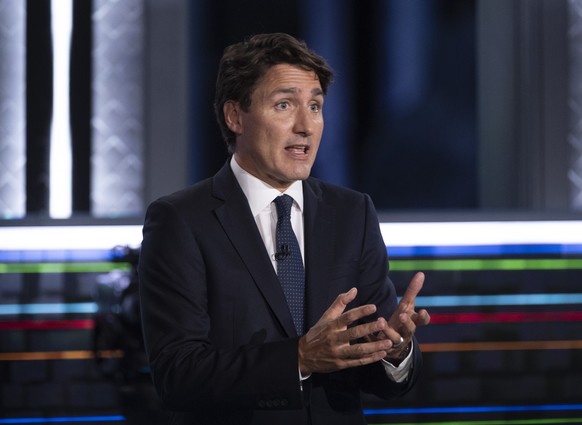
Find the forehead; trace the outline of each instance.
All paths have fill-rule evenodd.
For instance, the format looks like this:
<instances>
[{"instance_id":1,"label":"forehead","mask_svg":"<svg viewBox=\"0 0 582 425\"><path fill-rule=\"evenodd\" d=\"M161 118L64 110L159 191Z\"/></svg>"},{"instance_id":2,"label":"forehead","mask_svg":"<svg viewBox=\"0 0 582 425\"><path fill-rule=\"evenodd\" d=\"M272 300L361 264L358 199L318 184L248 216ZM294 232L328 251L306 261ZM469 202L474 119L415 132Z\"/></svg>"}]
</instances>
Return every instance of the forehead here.
<instances>
[{"instance_id":1,"label":"forehead","mask_svg":"<svg viewBox=\"0 0 582 425\"><path fill-rule=\"evenodd\" d=\"M268 95L283 90L288 90L299 93L301 92L322 94L321 85L316 73L314 71L306 70L296 65L284 64L278 64L269 68L265 75L260 79L255 87L255 92L261 92L262 95Z\"/></svg>"}]
</instances>

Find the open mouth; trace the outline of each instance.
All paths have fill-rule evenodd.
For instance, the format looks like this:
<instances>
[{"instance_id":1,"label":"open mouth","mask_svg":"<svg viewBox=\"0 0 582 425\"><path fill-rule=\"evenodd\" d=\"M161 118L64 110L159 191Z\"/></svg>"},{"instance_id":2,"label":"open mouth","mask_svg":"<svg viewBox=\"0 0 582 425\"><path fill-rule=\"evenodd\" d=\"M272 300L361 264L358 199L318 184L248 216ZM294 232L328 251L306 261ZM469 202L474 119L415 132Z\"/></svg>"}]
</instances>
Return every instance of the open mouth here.
<instances>
[{"instance_id":1,"label":"open mouth","mask_svg":"<svg viewBox=\"0 0 582 425\"><path fill-rule=\"evenodd\" d=\"M299 154L307 154L310 148L306 145L293 145L285 148L288 151L292 153Z\"/></svg>"}]
</instances>

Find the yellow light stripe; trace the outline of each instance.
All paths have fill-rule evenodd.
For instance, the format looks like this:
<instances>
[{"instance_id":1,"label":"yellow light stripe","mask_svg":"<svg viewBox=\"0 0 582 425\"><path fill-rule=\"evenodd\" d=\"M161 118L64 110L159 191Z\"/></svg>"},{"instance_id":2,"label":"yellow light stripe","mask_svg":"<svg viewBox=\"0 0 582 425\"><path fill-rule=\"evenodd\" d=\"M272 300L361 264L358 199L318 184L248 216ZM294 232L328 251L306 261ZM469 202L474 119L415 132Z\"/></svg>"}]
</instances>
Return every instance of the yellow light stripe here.
<instances>
[{"instance_id":1,"label":"yellow light stripe","mask_svg":"<svg viewBox=\"0 0 582 425\"><path fill-rule=\"evenodd\" d=\"M509 351L532 350L557 350L582 349L582 340L557 340L555 341L511 341L489 342L463 342L441 343L420 343L422 352L449 352L472 351Z\"/></svg>"},{"instance_id":2,"label":"yellow light stripe","mask_svg":"<svg viewBox=\"0 0 582 425\"><path fill-rule=\"evenodd\" d=\"M488 342L462 342L440 343L424 343L420 344L422 351L426 353L437 352L457 352L480 351L506 351L549 350L563 350L582 349L582 340L557 340L555 341L510 341ZM0 353L0 361L20 361L43 360L83 360L97 358L121 358L124 354L123 350L103 350L98 352L96 356L93 351L85 350L78 350L76 351L27 352L14 352Z\"/></svg>"},{"instance_id":3,"label":"yellow light stripe","mask_svg":"<svg viewBox=\"0 0 582 425\"><path fill-rule=\"evenodd\" d=\"M61 351L39 352L14 352L0 353L0 361L21 361L44 360L84 360L98 358L121 358L123 355L123 350L103 350L96 353L88 350L79 350L75 351Z\"/></svg>"}]
</instances>

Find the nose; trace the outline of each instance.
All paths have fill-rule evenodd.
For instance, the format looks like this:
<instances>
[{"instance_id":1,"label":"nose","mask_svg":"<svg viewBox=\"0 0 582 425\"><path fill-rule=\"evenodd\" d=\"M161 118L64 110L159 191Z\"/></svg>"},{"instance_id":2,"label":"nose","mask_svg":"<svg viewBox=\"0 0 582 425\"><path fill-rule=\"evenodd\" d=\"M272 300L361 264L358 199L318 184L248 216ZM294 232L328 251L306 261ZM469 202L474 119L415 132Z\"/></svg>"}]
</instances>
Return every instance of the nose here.
<instances>
[{"instance_id":1,"label":"nose","mask_svg":"<svg viewBox=\"0 0 582 425\"><path fill-rule=\"evenodd\" d=\"M295 117L294 127L293 129L294 133L299 135L302 137L308 137L313 134L313 130L314 122L312 117L313 113L309 108L298 108Z\"/></svg>"}]
</instances>

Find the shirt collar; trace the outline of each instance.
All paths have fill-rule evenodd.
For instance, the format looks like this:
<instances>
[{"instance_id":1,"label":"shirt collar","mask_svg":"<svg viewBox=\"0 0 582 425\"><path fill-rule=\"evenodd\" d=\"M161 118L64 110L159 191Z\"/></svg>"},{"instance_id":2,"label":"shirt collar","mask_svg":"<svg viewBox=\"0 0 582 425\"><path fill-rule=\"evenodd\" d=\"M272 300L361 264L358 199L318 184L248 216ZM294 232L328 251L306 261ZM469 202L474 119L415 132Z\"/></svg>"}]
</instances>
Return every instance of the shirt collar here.
<instances>
[{"instance_id":1,"label":"shirt collar","mask_svg":"<svg viewBox=\"0 0 582 425\"><path fill-rule=\"evenodd\" d=\"M255 217L270 204L276 197L281 195L280 191L242 169L236 160L235 155L233 155L230 162L231 168L249 203L250 208L253 215ZM292 197L301 211L303 211L303 192L302 181L298 180L293 183L284 193Z\"/></svg>"}]
</instances>

